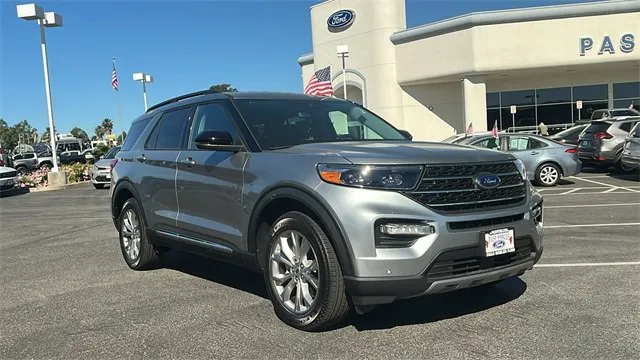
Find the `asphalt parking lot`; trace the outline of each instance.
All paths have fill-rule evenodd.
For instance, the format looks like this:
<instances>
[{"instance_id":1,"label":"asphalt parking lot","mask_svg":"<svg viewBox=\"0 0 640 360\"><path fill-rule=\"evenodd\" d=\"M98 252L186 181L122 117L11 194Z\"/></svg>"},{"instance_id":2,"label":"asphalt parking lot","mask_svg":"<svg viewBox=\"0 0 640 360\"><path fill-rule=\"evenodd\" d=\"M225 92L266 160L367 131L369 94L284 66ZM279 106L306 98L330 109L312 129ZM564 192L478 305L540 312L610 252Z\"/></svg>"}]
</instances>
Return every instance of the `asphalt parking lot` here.
<instances>
[{"instance_id":1,"label":"asphalt parking lot","mask_svg":"<svg viewBox=\"0 0 640 360\"><path fill-rule=\"evenodd\" d=\"M313 334L296 331L282 324L274 314L260 277L252 272L179 253L170 253L163 269L138 273L127 268L120 253L115 230L109 215L108 191L81 185L66 190L24 194L0 199L1 328L0 359L91 359L148 358L152 359L283 358L345 359L350 358L403 359L434 358L459 359L499 358L588 359L636 359L640 351L640 182L637 175L623 176L586 172L553 188L542 190L545 200L545 251L539 265L519 279L506 280L486 291L472 290L399 302L351 319L346 326L333 331Z\"/></svg>"}]
</instances>

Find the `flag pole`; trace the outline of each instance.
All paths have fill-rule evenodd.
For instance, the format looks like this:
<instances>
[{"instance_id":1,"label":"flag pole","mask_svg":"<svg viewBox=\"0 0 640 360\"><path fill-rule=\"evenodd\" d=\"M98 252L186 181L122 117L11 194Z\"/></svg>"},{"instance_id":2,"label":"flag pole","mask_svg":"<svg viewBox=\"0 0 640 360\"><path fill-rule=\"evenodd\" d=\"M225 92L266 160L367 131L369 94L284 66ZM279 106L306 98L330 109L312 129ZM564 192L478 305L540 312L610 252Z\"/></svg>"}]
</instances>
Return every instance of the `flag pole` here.
<instances>
[{"instance_id":1,"label":"flag pole","mask_svg":"<svg viewBox=\"0 0 640 360\"><path fill-rule=\"evenodd\" d=\"M115 88L116 92L117 114L118 112L118 122L121 126L121 130L119 134L121 136L123 136L124 130L122 114L121 107L119 92L119 83L118 86ZM116 66L116 58L112 57L113 66L113 70L117 77ZM118 140L118 136L116 136L116 143Z\"/></svg>"}]
</instances>

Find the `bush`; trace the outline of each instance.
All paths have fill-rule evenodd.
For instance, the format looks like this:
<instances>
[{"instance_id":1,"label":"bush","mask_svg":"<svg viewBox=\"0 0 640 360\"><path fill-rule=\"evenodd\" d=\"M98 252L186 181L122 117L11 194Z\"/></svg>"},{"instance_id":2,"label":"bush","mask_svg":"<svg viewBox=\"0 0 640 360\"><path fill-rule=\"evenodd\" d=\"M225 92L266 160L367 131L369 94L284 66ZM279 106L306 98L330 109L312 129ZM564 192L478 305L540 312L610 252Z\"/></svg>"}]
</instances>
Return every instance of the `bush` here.
<instances>
[{"instance_id":1,"label":"bush","mask_svg":"<svg viewBox=\"0 0 640 360\"><path fill-rule=\"evenodd\" d=\"M101 158L99 157L107 153L110 149L109 147L101 143L99 144L97 144L92 152L92 155L97 159Z\"/></svg>"},{"instance_id":2,"label":"bush","mask_svg":"<svg viewBox=\"0 0 640 360\"><path fill-rule=\"evenodd\" d=\"M61 170L68 172L68 183L74 183L84 181L90 179L90 164L75 163L68 165L63 165Z\"/></svg>"},{"instance_id":3,"label":"bush","mask_svg":"<svg viewBox=\"0 0 640 360\"><path fill-rule=\"evenodd\" d=\"M18 181L18 187L23 188L31 188L44 187L48 184L47 180L48 176L47 177L48 171L40 169L35 171L34 171L20 177Z\"/></svg>"}]
</instances>

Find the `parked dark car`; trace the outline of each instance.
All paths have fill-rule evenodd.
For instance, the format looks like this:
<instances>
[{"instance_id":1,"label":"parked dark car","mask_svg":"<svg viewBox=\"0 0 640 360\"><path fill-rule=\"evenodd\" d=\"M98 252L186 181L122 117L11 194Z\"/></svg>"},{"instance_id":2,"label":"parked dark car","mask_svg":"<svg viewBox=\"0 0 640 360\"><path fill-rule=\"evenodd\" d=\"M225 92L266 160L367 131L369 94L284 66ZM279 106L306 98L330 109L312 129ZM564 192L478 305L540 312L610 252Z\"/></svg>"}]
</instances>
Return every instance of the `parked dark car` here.
<instances>
[{"instance_id":1,"label":"parked dark car","mask_svg":"<svg viewBox=\"0 0 640 360\"><path fill-rule=\"evenodd\" d=\"M583 125L576 125L561 131L553 135L548 136L548 138L559 142L571 145L577 145L579 140L579 136L582 131L589 125L587 123Z\"/></svg>"},{"instance_id":2,"label":"parked dark car","mask_svg":"<svg viewBox=\"0 0 640 360\"><path fill-rule=\"evenodd\" d=\"M640 121L640 116L633 118L626 118L622 120L611 119L605 120L592 121L579 137L578 150L578 156L584 165L604 169L615 166L617 170L625 172L633 170L621 162L623 148L625 140L631 129Z\"/></svg>"},{"instance_id":3,"label":"parked dark car","mask_svg":"<svg viewBox=\"0 0 640 360\"><path fill-rule=\"evenodd\" d=\"M86 162L86 160L85 153L84 155L81 151L66 151L62 153L61 153L59 157L60 159L60 163L63 164L84 163Z\"/></svg>"}]
</instances>

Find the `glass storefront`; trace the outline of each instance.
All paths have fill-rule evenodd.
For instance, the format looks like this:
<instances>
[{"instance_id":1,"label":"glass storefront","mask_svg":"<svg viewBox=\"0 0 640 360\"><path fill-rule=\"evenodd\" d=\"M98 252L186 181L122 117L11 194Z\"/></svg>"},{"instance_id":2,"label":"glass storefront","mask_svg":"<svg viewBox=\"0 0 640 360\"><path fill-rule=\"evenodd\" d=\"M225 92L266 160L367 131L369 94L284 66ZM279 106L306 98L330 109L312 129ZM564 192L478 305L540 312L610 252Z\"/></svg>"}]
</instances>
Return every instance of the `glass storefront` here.
<instances>
[{"instance_id":1,"label":"glass storefront","mask_svg":"<svg viewBox=\"0 0 640 360\"><path fill-rule=\"evenodd\" d=\"M598 84L594 85L573 86L498 92L487 93L487 127L491 129L496 121L500 130L515 126L516 128L527 127L534 127L538 124L543 123L549 125L571 124L572 120L585 119L589 118L594 110L608 108L608 84ZM627 108L630 99L634 99L636 106L640 105L640 95L636 95L628 89L634 86L625 84L619 87L620 101L627 101ZM576 101L583 101L583 106L581 110L575 108ZM516 112L513 116L510 111L510 105L516 105ZM621 98L628 95L629 97Z\"/></svg>"},{"instance_id":2,"label":"glass storefront","mask_svg":"<svg viewBox=\"0 0 640 360\"><path fill-rule=\"evenodd\" d=\"M640 111L640 82L627 82L623 83L613 83L613 104L614 108L627 108L631 105L633 105L633 108Z\"/></svg>"}]
</instances>

